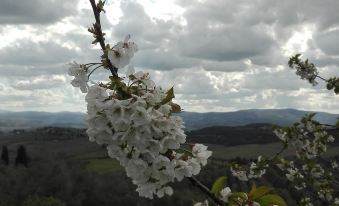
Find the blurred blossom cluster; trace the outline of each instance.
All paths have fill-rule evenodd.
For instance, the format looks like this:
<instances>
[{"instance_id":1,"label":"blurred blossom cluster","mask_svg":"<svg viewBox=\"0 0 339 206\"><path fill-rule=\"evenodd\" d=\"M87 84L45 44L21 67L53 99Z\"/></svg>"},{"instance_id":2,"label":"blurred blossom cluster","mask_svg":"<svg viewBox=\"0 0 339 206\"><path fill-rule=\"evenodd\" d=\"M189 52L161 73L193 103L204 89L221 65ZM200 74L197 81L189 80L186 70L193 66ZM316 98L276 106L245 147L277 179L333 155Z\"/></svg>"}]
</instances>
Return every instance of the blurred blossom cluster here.
<instances>
[{"instance_id":1,"label":"blurred blossom cluster","mask_svg":"<svg viewBox=\"0 0 339 206\"><path fill-rule=\"evenodd\" d=\"M316 80L317 76L318 78L318 73L317 69L314 64L309 62L308 60L304 61L301 61L299 57L302 55L298 54L289 59L288 65L293 69L296 69L296 75L300 76L301 79L305 79L309 81L313 86L317 85L318 83Z\"/></svg>"},{"instance_id":2,"label":"blurred blossom cluster","mask_svg":"<svg viewBox=\"0 0 339 206\"><path fill-rule=\"evenodd\" d=\"M337 169L337 165L336 161L328 162L326 167L327 169L324 168L324 161L321 157L327 150L328 144L335 141L334 137L327 132L325 127L313 119L315 114L306 115L300 122L289 127L276 129L274 132L279 139L284 143L286 147L291 146L294 150L296 154L296 159L295 161L279 158L277 165L281 170L285 172L286 178L295 185L295 189L300 190L306 189L308 187L314 188L317 192L319 198L325 201L330 202L334 205L338 204L337 198L333 198L333 196L336 192L332 184L335 170ZM310 197L304 197L299 204L309 206L313 205Z\"/></svg>"}]
</instances>

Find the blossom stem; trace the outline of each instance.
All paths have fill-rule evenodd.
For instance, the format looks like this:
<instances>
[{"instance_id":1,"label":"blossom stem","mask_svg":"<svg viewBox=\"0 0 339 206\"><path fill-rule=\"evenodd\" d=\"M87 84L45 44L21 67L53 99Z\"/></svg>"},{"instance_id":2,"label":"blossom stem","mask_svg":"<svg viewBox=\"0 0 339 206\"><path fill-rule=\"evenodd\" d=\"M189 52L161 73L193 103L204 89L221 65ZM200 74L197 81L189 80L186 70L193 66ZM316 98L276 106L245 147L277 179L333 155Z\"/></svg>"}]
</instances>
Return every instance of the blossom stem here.
<instances>
[{"instance_id":1,"label":"blossom stem","mask_svg":"<svg viewBox=\"0 0 339 206\"><path fill-rule=\"evenodd\" d=\"M106 48L104 40L104 37L102 31L100 19L100 13L95 3L95 0L89 0L91 4L95 19L96 23L95 21L94 27L96 31L97 35L96 36L97 40L100 44L102 51L105 52ZM117 71L118 73L118 68L114 67L108 58L106 58L108 65L108 67L111 72L113 76L118 76Z\"/></svg>"},{"instance_id":2,"label":"blossom stem","mask_svg":"<svg viewBox=\"0 0 339 206\"><path fill-rule=\"evenodd\" d=\"M103 66L101 65L100 65L96 67L89 73L88 78L90 78L91 74L96 70L101 67Z\"/></svg>"},{"instance_id":3,"label":"blossom stem","mask_svg":"<svg viewBox=\"0 0 339 206\"><path fill-rule=\"evenodd\" d=\"M197 187L204 193L212 199L217 205L222 206L226 206L226 204L214 195L207 187L193 176L191 177L187 177L192 183L193 185Z\"/></svg>"}]
</instances>

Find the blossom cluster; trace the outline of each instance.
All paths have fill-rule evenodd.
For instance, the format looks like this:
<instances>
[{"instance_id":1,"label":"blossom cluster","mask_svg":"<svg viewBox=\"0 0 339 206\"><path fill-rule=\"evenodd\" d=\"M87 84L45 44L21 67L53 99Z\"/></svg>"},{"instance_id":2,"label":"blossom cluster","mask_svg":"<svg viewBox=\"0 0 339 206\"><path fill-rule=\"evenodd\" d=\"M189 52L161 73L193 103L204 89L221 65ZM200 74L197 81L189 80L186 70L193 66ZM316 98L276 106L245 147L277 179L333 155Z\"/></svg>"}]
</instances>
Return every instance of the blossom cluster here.
<instances>
[{"instance_id":1,"label":"blossom cluster","mask_svg":"<svg viewBox=\"0 0 339 206\"><path fill-rule=\"evenodd\" d=\"M252 162L249 167L233 164L231 168L232 175L243 181L247 181L252 178L259 178L264 174L270 163L274 163L285 173L286 179L293 183L295 190L302 190L309 186L316 190L319 198L330 203L334 204L334 200L333 195L337 195L333 186L335 169L339 167L336 161L328 161L327 169L321 164L325 163L319 158L327 151L328 144L334 141L334 137L327 132L325 127L318 122L313 120L314 114L304 116L301 121L289 127L281 128L276 128L274 131L275 135L281 140L284 146L280 152L270 159L266 159L260 156L256 162ZM295 161L278 158L283 151L289 147L293 148L296 154L296 158ZM312 205L311 201L305 197L300 204L303 205Z\"/></svg>"},{"instance_id":2,"label":"blossom cluster","mask_svg":"<svg viewBox=\"0 0 339 206\"><path fill-rule=\"evenodd\" d=\"M313 86L318 84L319 83L315 80L318 74L318 73L317 69L313 63L309 63L308 60L304 61L302 61L298 58L302 55L298 54L295 56L290 58L289 62L288 63L290 67L296 69L296 75L300 76L301 79L305 79L309 81Z\"/></svg>"},{"instance_id":3,"label":"blossom cluster","mask_svg":"<svg viewBox=\"0 0 339 206\"><path fill-rule=\"evenodd\" d=\"M236 164L231 167L231 169L232 175L242 181L249 181L247 180L252 179L261 178L266 172L267 167L268 169L268 165L265 159L261 156L259 156L256 162L252 162L249 168L248 169L239 167L240 166Z\"/></svg>"},{"instance_id":4,"label":"blossom cluster","mask_svg":"<svg viewBox=\"0 0 339 206\"><path fill-rule=\"evenodd\" d=\"M311 198L307 197L303 197L305 198L302 198L300 202L300 206L314 206L314 204L312 202ZM339 204L339 198L335 198L332 205L334 206L338 206Z\"/></svg>"},{"instance_id":5,"label":"blossom cluster","mask_svg":"<svg viewBox=\"0 0 339 206\"><path fill-rule=\"evenodd\" d=\"M133 67L129 67L124 78L112 76L110 83L102 83L86 86L88 82L82 81L78 84L71 84L83 88L87 88L86 92L87 112L86 122L88 127L87 131L90 141L94 141L101 145L105 145L109 156L118 160L125 169L127 176L131 178L134 184L137 185L137 191L141 197L151 198L155 195L160 198L166 194L171 196L174 190L167 184L176 181L181 181L185 177L190 177L199 173L202 166L207 165L207 159L211 156L212 152L207 150L207 146L200 144L193 144L190 149L183 149L182 146L186 141L186 136L183 129L184 125L181 117L172 115L175 109L176 104L172 103L173 94L173 90L165 91L160 88L155 86L148 73L139 72L135 72ZM108 57L113 65L117 67L123 67L127 65L137 50L136 44L128 41L129 37L127 37L124 42L120 42L110 50L108 52ZM74 82L79 79L83 80L84 72L72 66L69 71L76 70Z\"/></svg>"},{"instance_id":6,"label":"blossom cluster","mask_svg":"<svg viewBox=\"0 0 339 206\"><path fill-rule=\"evenodd\" d=\"M296 124L291 127L275 129L274 132L277 137L286 144L290 145L290 146L294 147L296 154L299 159L313 159L323 154L327 151L327 144L335 141L333 136L328 134L322 126L317 122L312 120L314 113L305 117L301 120L301 124Z\"/></svg>"},{"instance_id":7,"label":"blossom cluster","mask_svg":"<svg viewBox=\"0 0 339 206\"><path fill-rule=\"evenodd\" d=\"M325 170L322 165L318 163L314 160L308 160L306 164L301 162L297 164L293 161L281 158L279 163L277 165L280 169L286 173L286 177L289 181L293 182L295 189L299 190L303 190L308 186L310 186L316 190L319 198L325 201L333 203L335 199L333 197L335 190L331 185L334 175L331 170ZM306 197L301 200L301 205L312 205L311 201L309 201L310 198Z\"/></svg>"},{"instance_id":8,"label":"blossom cluster","mask_svg":"<svg viewBox=\"0 0 339 206\"><path fill-rule=\"evenodd\" d=\"M305 197L301 199L300 204L302 206L313 206L313 204L311 200L311 198L307 197Z\"/></svg>"},{"instance_id":9,"label":"blossom cluster","mask_svg":"<svg viewBox=\"0 0 339 206\"><path fill-rule=\"evenodd\" d=\"M336 204L333 197L335 191L332 185L334 174L333 169L337 169L337 165L336 161L329 162L326 170L318 159L327 151L327 144L332 142L335 140L333 136L328 134L324 127L320 124L312 119L314 115L314 113L303 118L300 123L297 123L290 127L276 129L274 132L281 141L287 146L291 146L295 149L297 160L296 158L297 164L293 161L280 158L277 165L282 171L286 172L286 176L289 181L293 182L297 190L302 190L309 186L310 186L316 190L319 198L330 203ZM301 205L309 206L313 205L309 197L306 197L301 200Z\"/></svg>"},{"instance_id":10,"label":"blossom cluster","mask_svg":"<svg viewBox=\"0 0 339 206\"><path fill-rule=\"evenodd\" d=\"M306 186L304 175L303 171L298 169L295 165L294 161L290 161L286 160L283 158L282 157L279 161L281 162L276 165L281 169L281 170L286 172L286 174L285 175L288 180L294 183L295 187L295 189L300 190L305 188Z\"/></svg>"}]
</instances>

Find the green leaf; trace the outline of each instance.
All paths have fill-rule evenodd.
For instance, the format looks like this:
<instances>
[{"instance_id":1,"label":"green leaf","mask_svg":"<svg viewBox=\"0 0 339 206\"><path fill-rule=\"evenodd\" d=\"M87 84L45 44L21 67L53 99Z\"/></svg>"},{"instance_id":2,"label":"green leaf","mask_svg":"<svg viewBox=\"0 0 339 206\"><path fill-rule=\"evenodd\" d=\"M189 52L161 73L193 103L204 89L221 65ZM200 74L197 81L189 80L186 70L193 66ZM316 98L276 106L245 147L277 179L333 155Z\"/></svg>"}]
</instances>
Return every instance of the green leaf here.
<instances>
[{"instance_id":1,"label":"green leaf","mask_svg":"<svg viewBox=\"0 0 339 206\"><path fill-rule=\"evenodd\" d=\"M268 187L264 186L260 186L262 187L258 187L251 195L249 195L252 200L255 200L262 197L263 196L269 193L272 189Z\"/></svg>"},{"instance_id":2,"label":"green leaf","mask_svg":"<svg viewBox=\"0 0 339 206\"><path fill-rule=\"evenodd\" d=\"M226 181L226 177L224 176L219 177L214 183L213 182L212 188L211 190L214 195L218 197L219 195L220 197L220 192L225 186Z\"/></svg>"},{"instance_id":3,"label":"green leaf","mask_svg":"<svg viewBox=\"0 0 339 206\"><path fill-rule=\"evenodd\" d=\"M173 87L166 92L166 96L161 102L162 106L163 105L169 102L175 97L174 95L174 91Z\"/></svg>"},{"instance_id":4,"label":"green leaf","mask_svg":"<svg viewBox=\"0 0 339 206\"><path fill-rule=\"evenodd\" d=\"M261 205L259 206L270 206L274 205L281 206L287 206L286 202L279 196L278 195L271 194L263 196L257 200L255 201L257 202Z\"/></svg>"},{"instance_id":5,"label":"green leaf","mask_svg":"<svg viewBox=\"0 0 339 206\"><path fill-rule=\"evenodd\" d=\"M253 181L251 189L248 195L251 196L253 195L257 188L255 183Z\"/></svg>"}]
</instances>

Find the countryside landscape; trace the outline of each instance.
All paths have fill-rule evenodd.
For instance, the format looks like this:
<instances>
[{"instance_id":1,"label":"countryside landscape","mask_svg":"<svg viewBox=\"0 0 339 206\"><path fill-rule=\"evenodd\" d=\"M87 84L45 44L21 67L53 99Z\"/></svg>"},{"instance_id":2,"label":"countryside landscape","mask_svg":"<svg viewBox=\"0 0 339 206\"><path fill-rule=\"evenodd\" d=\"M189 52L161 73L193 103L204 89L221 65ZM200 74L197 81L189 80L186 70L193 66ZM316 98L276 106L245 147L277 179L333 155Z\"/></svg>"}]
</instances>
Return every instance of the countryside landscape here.
<instances>
[{"instance_id":1,"label":"countryside landscape","mask_svg":"<svg viewBox=\"0 0 339 206\"><path fill-rule=\"evenodd\" d=\"M62 114L30 113L17 113L11 117L22 120L18 127L4 130L0 133L0 145L8 147L10 160L8 167L2 162L0 168L0 193L1 205L23 205L36 197L51 197L61 204L72 206L113 205L180 205L184 206L193 204L192 200L201 201L205 198L188 180L174 184L176 191L173 196L159 199L150 200L138 197L133 184L117 161L108 157L105 148L89 141L80 117L76 120L68 120L71 126L67 128L64 124L67 118L61 118ZM258 155L273 156L282 146L272 131L272 124L263 122L259 123L261 117L266 120L270 117L267 113L273 114L277 117L276 112L284 117L294 115L290 119L291 123L301 117L305 112L294 110L260 110L255 110L252 115L256 114L255 122L251 122L249 111L241 111L234 113L221 113L214 116L222 124L215 126L201 127L213 114L181 114L185 117L197 115L201 118L185 119L189 126L199 129L186 130L187 142L192 143L198 142L206 144L213 153L208 164L197 177L205 184L211 186L217 176L227 176L227 182L234 190L245 191L249 190L253 182L242 182L233 177L228 166L232 161L247 163L254 160ZM255 181L257 185L271 185L277 193L281 194L289 206L297 205L297 200L303 195L293 188L294 186L286 180L283 173L277 168L273 167L269 169L262 179ZM29 160L27 169L23 164L15 165L15 160L19 146L25 146ZM339 160L339 142L337 141L330 145L326 158ZM335 122L335 115L322 112L319 118L327 124ZM232 115L233 119L237 119L237 126L233 121L227 122L227 115ZM295 154L291 151L287 151L282 155L288 158ZM6 112L2 112L1 120L3 129L6 122L4 118ZM335 136L339 135L338 129L328 131ZM39 127L33 127L43 122L50 124ZM49 118L55 121L45 121ZM322 205L320 200L316 205ZM271 120L277 123L278 119Z\"/></svg>"}]
</instances>

